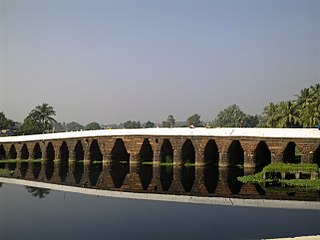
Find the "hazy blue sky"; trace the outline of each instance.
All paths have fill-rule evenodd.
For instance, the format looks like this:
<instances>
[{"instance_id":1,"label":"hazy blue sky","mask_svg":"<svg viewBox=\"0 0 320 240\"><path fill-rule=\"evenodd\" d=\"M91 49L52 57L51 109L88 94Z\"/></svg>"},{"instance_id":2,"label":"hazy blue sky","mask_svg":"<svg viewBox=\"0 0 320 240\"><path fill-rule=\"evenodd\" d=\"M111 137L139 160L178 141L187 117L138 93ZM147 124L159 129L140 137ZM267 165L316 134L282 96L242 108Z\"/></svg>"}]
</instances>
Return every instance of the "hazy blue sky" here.
<instances>
[{"instance_id":1,"label":"hazy blue sky","mask_svg":"<svg viewBox=\"0 0 320 240\"><path fill-rule=\"evenodd\" d=\"M182 0L115 0L111 1L83 0L0 0L0 108L8 117L21 122L35 106L45 102L53 106L57 113L56 120L68 122L74 120L84 124L94 120L102 123L123 122L127 120L153 121L160 122L166 118L168 114L173 114L177 120L184 120L194 113L200 114L203 120L213 120L219 111L236 102L247 113L260 113L269 102L292 99L301 89L320 82L320 0Z\"/></svg>"}]
</instances>

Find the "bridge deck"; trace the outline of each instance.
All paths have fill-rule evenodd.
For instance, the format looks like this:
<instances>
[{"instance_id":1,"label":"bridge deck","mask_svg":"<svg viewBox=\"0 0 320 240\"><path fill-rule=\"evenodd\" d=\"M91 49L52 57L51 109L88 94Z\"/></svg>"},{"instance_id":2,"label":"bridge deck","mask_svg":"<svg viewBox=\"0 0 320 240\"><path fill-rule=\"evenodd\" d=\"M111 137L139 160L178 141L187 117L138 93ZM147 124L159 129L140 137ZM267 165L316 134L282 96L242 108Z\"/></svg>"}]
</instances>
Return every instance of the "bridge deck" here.
<instances>
[{"instance_id":1,"label":"bridge deck","mask_svg":"<svg viewBox=\"0 0 320 240\"><path fill-rule=\"evenodd\" d=\"M306 129L306 128L290 128L285 129L281 128L147 128L145 129L113 129L103 130L81 131L68 132L32 135L18 136L0 137L0 142L19 142L30 141L58 139L80 138L85 137L117 136L196 136L219 137L228 137L232 136L237 137L251 137L274 138L311 138L320 139L320 130L313 128Z\"/></svg>"}]
</instances>

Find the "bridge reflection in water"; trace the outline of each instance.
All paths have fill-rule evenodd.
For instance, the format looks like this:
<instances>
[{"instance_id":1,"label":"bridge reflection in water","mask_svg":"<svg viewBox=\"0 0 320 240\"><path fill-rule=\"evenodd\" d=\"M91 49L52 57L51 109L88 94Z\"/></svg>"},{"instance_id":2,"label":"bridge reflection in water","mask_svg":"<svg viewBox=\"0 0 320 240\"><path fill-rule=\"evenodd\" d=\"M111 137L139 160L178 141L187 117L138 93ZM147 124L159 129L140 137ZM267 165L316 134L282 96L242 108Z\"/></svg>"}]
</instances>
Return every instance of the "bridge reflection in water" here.
<instances>
[{"instance_id":1,"label":"bridge reflection in water","mask_svg":"<svg viewBox=\"0 0 320 240\"><path fill-rule=\"evenodd\" d=\"M104 164L98 161L89 162L47 161L28 161L30 162L2 163L0 167L12 171L12 175L9 177L41 182L107 190L121 191L143 193L151 193L215 197L221 197L277 199L299 200L310 201L320 201L320 192L307 192L303 191L299 192L294 189L284 189L277 191L270 191L266 188L256 184L247 183L243 184L237 180L237 177L253 173L254 169L245 169L237 167L220 168L214 165L208 166L169 166L138 165L130 166L120 161L112 164Z\"/></svg>"}]
</instances>

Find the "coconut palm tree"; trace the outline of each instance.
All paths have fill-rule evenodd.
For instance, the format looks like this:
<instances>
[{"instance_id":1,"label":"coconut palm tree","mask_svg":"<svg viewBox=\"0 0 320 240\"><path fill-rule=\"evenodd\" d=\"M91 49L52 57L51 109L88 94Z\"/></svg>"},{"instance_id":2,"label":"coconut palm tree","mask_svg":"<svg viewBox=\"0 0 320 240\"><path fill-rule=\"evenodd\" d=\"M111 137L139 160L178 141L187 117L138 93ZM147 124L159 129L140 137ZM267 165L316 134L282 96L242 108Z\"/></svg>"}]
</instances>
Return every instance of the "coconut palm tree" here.
<instances>
[{"instance_id":1,"label":"coconut palm tree","mask_svg":"<svg viewBox=\"0 0 320 240\"><path fill-rule=\"evenodd\" d=\"M277 114L275 114L275 118L277 119L278 125L276 126L281 127L295 127L300 125L300 121L299 116L297 109L297 105L296 105L291 101L286 101L284 102L280 102Z\"/></svg>"},{"instance_id":2,"label":"coconut palm tree","mask_svg":"<svg viewBox=\"0 0 320 240\"><path fill-rule=\"evenodd\" d=\"M276 127L277 125L277 120L275 116L276 116L278 109L278 104L273 104L275 103L271 102L264 108L263 115L263 116L266 120L266 126L269 127Z\"/></svg>"}]
</instances>

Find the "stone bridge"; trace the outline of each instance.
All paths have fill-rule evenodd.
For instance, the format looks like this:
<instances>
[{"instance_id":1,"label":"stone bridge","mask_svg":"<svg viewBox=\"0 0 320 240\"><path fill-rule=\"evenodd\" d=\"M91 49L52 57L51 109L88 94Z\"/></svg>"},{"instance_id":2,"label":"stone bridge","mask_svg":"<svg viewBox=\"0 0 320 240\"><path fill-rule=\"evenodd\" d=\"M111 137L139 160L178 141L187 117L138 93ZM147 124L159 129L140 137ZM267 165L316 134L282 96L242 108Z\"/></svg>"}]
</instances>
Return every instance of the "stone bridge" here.
<instances>
[{"instance_id":1,"label":"stone bridge","mask_svg":"<svg viewBox=\"0 0 320 240\"><path fill-rule=\"evenodd\" d=\"M242 165L246 168L252 168L277 162L292 163L316 163L320 166L320 131L316 129L296 129L242 128L155 128L151 129L134 129L106 130L71 132L22 136L0 137L0 159L41 159L58 162L73 162L77 161L90 162L100 161L105 164L120 162L134 166L146 161L156 166L162 163L171 163L175 165L192 164L199 166L214 164L224 167L235 165Z\"/></svg>"}]
</instances>

